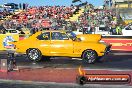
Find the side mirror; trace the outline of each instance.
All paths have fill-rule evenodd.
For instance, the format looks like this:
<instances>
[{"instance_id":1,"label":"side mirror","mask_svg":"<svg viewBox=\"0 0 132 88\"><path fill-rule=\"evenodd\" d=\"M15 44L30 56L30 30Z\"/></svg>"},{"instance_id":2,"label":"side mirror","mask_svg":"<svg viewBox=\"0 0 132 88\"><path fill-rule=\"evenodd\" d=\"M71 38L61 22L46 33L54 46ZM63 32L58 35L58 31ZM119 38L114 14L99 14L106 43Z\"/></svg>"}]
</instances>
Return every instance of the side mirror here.
<instances>
[{"instance_id":1,"label":"side mirror","mask_svg":"<svg viewBox=\"0 0 132 88\"><path fill-rule=\"evenodd\" d=\"M74 38L71 40L76 41L81 41L81 38Z\"/></svg>"},{"instance_id":2,"label":"side mirror","mask_svg":"<svg viewBox=\"0 0 132 88\"><path fill-rule=\"evenodd\" d=\"M77 41L81 41L81 38L77 38Z\"/></svg>"},{"instance_id":3,"label":"side mirror","mask_svg":"<svg viewBox=\"0 0 132 88\"><path fill-rule=\"evenodd\" d=\"M73 41L76 41L76 38L72 38Z\"/></svg>"}]
</instances>

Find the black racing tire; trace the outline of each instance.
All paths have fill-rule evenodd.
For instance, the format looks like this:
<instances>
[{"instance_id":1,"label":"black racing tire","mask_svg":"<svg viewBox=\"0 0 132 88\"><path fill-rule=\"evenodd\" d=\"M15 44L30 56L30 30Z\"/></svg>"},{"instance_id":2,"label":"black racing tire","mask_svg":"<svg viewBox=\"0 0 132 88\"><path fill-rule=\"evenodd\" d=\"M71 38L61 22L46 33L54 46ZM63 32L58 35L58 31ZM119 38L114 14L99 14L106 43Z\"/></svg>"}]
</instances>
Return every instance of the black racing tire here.
<instances>
[{"instance_id":1,"label":"black racing tire","mask_svg":"<svg viewBox=\"0 0 132 88\"><path fill-rule=\"evenodd\" d=\"M33 49L28 49L27 51L27 55L28 59L31 59L29 60L37 62L41 61L42 57L42 54L40 50L39 49L31 48Z\"/></svg>"},{"instance_id":2,"label":"black racing tire","mask_svg":"<svg viewBox=\"0 0 132 88\"><path fill-rule=\"evenodd\" d=\"M83 62L90 64L94 64L95 63L97 59L97 55L96 51L92 50L85 50L82 55L82 58Z\"/></svg>"}]
</instances>

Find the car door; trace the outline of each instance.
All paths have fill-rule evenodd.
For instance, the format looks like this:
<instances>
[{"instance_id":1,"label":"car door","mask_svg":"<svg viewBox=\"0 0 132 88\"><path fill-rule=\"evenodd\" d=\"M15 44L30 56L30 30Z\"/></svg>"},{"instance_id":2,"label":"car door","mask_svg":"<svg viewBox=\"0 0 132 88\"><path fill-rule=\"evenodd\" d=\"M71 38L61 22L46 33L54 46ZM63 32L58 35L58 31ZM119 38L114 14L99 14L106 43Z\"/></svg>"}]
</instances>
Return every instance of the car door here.
<instances>
[{"instance_id":1,"label":"car door","mask_svg":"<svg viewBox=\"0 0 132 88\"><path fill-rule=\"evenodd\" d=\"M41 52L43 55L49 55L50 53L50 32L45 32L41 34L37 37L38 41L36 42L37 46L37 47ZM32 44L32 43L31 42L31 44Z\"/></svg>"},{"instance_id":2,"label":"car door","mask_svg":"<svg viewBox=\"0 0 132 88\"><path fill-rule=\"evenodd\" d=\"M53 55L58 56L69 56L73 54L73 41L65 34L67 33L57 32L52 32L51 35L51 49L50 53Z\"/></svg>"}]
</instances>

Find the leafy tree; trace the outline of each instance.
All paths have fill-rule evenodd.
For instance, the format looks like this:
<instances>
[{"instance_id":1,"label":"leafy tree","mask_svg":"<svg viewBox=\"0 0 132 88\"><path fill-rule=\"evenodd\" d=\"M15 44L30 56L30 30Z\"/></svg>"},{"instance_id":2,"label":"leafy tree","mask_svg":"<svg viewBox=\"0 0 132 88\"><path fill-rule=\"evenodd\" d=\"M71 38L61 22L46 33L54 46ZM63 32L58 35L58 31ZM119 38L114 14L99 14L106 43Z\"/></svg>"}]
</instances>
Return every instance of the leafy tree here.
<instances>
[{"instance_id":1,"label":"leafy tree","mask_svg":"<svg viewBox=\"0 0 132 88\"><path fill-rule=\"evenodd\" d=\"M81 0L72 0L72 3L75 3L79 1L81 2Z\"/></svg>"}]
</instances>

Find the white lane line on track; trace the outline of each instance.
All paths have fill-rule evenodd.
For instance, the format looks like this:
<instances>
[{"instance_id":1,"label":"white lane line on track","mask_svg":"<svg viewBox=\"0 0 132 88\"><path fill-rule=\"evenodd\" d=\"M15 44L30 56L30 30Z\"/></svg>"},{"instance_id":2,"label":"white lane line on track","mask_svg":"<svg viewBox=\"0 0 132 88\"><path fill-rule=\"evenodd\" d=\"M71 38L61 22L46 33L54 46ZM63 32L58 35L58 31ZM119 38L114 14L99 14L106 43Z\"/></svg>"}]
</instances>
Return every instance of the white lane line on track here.
<instances>
[{"instance_id":1,"label":"white lane line on track","mask_svg":"<svg viewBox=\"0 0 132 88\"><path fill-rule=\"evenodd\" d=\"M132 55L132 53L111 53L114 55Z\"/></svg>"},{"instance_id":2,"label":"white lane line on track","mask_svg":"<svg viewBox=\"0 0 132 88\"><path fill-rule=\"evenodd\" d=\"M80 58L72 58L72 60L83 60Z\"/></svg>"},{"instance_id":3,"label":"white lane line on track","mask_svg":"<svg viewBox=\"0 0 132 88\"><path fill-rule=\"evenodd\" d=\"M132 71L132 69L121 69L115 68L117 69L111 68L107 68L99 69L87 68L83 68L81 69L88 70L101 70L114 71ZM80 67L76 68L55 68L58 69L78 69Z\"/></svg>"},{"instance_id":4,"label":"white lane line on track","mask_svg":"<svg viewBox=\"0 0 132 88\"><path fill-rule=\"evenodd\" d=\"M0 79L0 82L6 82L10 83L8 82L17 83L22 84L20 83L29 84L35 84L33 83L37 84L35 83L42 84L48 84L46 83L52 84L56 84L56 82L43 82L31 81L18 80L14 80L6 79ZM66 84L68 84L67 82ZM59 84L59 83L58 82L58 84ZM71 82L71 84L72 84L72 83Z\"/></svg>"}]
</instances>

